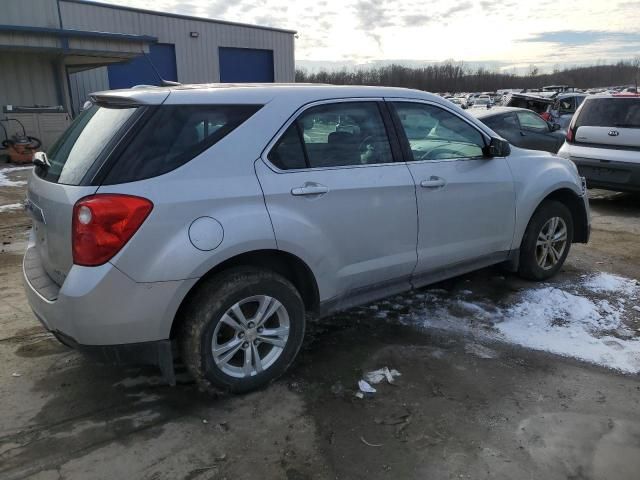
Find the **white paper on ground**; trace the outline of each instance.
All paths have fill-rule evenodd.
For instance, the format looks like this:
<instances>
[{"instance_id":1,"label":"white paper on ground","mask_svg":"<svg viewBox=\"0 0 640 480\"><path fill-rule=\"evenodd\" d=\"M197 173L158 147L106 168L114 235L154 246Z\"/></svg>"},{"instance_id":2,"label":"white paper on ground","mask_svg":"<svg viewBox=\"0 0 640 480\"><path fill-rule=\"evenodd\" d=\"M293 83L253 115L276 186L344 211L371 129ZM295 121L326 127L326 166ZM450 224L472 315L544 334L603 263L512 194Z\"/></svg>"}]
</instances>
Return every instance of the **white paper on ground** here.
<instances>
[{"instance_id":1,"label":"white paper on ground","mask_svg":"<svg viewBox=\"0 0 640 480\"><path fill-rule=\"evenodd\" d=\"M358 382L358 386L361 392L364 393L376 393L377 390L364 380L359 380Z\"/></svg>"},{"instance_id":2,"label":"white paper on ground","mask_svg":"<svg viewBox=\"0 0 640 480\"><path fill-rule=\"evenodd\" d=\"M386 379L388 383L393 384L394 382L394 377L401 376L401 373L394 369L389 370L388 366L383 368L369 372L365 375L365 380L370 383L377 384Z\"/></svg>"}]
</instances>

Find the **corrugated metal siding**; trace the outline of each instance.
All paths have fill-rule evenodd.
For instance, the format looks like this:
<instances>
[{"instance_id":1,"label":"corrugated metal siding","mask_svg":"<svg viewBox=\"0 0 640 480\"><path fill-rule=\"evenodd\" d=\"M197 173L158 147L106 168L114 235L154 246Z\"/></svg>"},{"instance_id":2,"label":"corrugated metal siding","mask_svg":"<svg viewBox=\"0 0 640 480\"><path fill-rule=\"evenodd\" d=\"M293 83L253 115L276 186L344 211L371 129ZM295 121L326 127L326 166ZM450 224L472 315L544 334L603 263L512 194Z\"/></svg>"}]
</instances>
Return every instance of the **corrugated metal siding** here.
<instances>
[{"instance_id":1,"label":"corrugated metal siding","mask_svg":"<svg viewBox=\"0 0 640 480\"><path fill-rule=\"evenodd\" d=\"M59 28L59 20L56 0L1 0L0 5L1 9L0 24L55 28Z\"/></svg>"},{"instance_id":2,"label":"corrugated metal siding","mask_svg":"<svg viewBox=\"0 0 640 480\"><path fill-rule=\"evenodd\" d=\"M56 89L56 82L54 60L41 55L6 53L0 53L0 106L8 105L27 106L33 106L34 104L51 106L60 105Z\"/></svg>"},{"instance_id":3,"label":"corrugated metal siding","mask_svg":"<svg viewBox=\"0 0 640 480\"><path fill-rule=\"evenodd\" d=\"M84 50L102 52L108 52L139 53L143 52L143 45L139 42L107 38L89 38L81 37L79 38L70 38L68 43L70 49Z\"/></svg>"},{"instance_id":4,"label":"corrugated metal siding","mask_svg":"<svg viewBox=\"0 0 640 480\"><path fill-rule=\"evenodd\" d=\"M77 115L85 101L88 100L89 94L109 89L107 66L70 74L69 81L71 92L73 113Z\"/></svg>"},{"instance_id":5,"label":"corrugated metal siding","mask_svg":"<svg viewBox=\"0 0 640 480\"><path fill-rule=\"evenodd\" d=\"M13 47L46 48L56 48L60 46L60 41L58 38L51 36L41 35L9 33L1 32L0 35L0 45L4 46Z\"/></svg>"},{"instance_id":6,"label":"corrugated metal siding","mask_svg":"<svg viewBox=\"0 0 640 480\"><path fill-rule=\"evenodd\" d=\"M203 83L219 81L219 70L218 47L228 47L270 49L274 51L274 74L276 82L293 82L295 74L294 57L294 38L292 33L281 32L255 28L164 16L92 5L60 1L64 28L150 35L157 37L160 43L170 43L175 45L178 74L178 81L185 83ZM199 32L199 38L190 38L190 31Z\"/></svg>"}]
</instances>

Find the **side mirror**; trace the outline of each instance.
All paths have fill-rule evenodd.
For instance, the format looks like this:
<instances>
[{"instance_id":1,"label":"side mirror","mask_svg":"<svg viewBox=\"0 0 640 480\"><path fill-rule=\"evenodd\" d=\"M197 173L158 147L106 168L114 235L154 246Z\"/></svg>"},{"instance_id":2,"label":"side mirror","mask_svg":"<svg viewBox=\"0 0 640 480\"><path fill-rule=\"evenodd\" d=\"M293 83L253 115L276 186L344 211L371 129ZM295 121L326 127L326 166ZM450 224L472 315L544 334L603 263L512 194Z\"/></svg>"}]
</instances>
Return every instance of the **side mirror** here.
<instances>
[{"instance_id":1,"label":"side mirror","mask_svg":"<svg viewBox=\"0 0 640 480\"><path fill-rule=\"evenodd\" d=\"M511 148L509 142L500 138L493 137L488 145L483 150L484 155L489 158L498 157L507 157L511 152Z\"/></svg>"}]
</instances>

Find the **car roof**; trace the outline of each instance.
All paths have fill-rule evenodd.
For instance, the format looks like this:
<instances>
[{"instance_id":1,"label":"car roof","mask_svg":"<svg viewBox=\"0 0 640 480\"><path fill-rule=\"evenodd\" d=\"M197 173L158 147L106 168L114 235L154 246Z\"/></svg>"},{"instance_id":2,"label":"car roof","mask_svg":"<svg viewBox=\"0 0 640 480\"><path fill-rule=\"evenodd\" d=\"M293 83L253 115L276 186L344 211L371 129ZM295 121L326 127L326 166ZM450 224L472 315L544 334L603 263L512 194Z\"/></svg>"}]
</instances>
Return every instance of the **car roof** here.
<instances>
[{"instance_id":1,"label":"car roof","mask_svg":"<svg viewBox=\"0 0 640 480\"><path fill-rule=\"evenodd\" d=\"M347 86L316 84L258 84L217 84L197 84L160 87L148 86L139 86L128 89L99 92L91 94L92 99L97 102L156 104L165 102L173 104L191 104L216 102L225 103L248 103L265 104L277 98L299 104L328 99L382 97L397 97L427 100L446 105L446 100L434 94L406 88L366 86Z\"/></svg>"},{"instance_id":2,"label":"car roof","mask_svg":"<svg viewBox=\"0 0 640 480\"><path fill-rule=\"evenodd\" d=\"M536 113L524 108L512 107L506 107L500 106L486 109L471 109L467 110L470 114L479 119L495 116L512 112L522 111Z\"/></svg>"},{"instance_id":3,"label":"car roof","mask_svg":"<svg viewBox=\"0 0 640 480\"><path fill-rule=\"evenodd\" d=\"M585 97L589 96L589 94L581 92L563 92L558 94L555 98L557 100L570 97Z\"/></svg>"},{"instance_id":4,"label":"car roof","mask_svg":"<svg viewBox=\"0 0 640 480\"><path fill-rule=\"evenodd\" d=\"M616 99L637 99L640 95L640 94L636 94L629 92L623 93L600 93L596 94L588 95L588 98L584 101L594 99L603 99L607 98Z\"/></svg>"}]
</instances>

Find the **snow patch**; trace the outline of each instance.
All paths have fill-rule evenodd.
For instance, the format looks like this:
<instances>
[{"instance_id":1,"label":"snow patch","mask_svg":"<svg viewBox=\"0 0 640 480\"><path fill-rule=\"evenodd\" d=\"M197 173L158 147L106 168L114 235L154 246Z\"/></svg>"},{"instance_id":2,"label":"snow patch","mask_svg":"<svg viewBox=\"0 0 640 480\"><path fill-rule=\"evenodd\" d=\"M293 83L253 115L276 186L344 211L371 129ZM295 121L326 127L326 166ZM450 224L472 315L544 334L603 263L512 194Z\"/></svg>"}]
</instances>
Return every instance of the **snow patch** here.
<instances>
[{"instance_id":1,"label":"snow patch","mask_svg":"<svg viewBox=\"0 0 640 480\"><path fill-rule=\"evenodd\" d=\"M505 311L504 319L496 325L497 330L506 341L537 350L545 351L586 361L629 373L640 372L640 339L623 339L612 336L609 332L621 329L624 307L612 305L608 300L594 300L573 294L557 288L543 288L525 292L519 302Z\"/></svg>"},{"instance_id":2,"label":"snow patch","mask_svg":"<svg viewBox=\"0 0 640 480\"><path fill-rule=\"evenodd\" d=\"M637 293L639 288L637 280L626 278L608 273L602 272L589 277L582 283L584 287L596 293L622 293L628 295L633 295Z\"/></svg>"},{"instance_id":3,"label":"snow patch","mask_svg":"<svg viewBox=\"0 0 640 480\"><path fill-rule=\"evenodd\" d=\"M12 167L0 169L0 187L4 186L9 187L14 187L26 185L27 181L23 180L19 180L15 181L8 178L6 175L8 173L25 170L34 168L31 166L24 166L20 167Z\"/></svg>"},{"instance_id":4,"label":"snow patch","mask_svg":"<svg viewBox=\"0 0 640 480\"><path fill-rule=\"evenodd\" d=\"M562 284L557 287L546 286L524 290L518 293L508 305L498 305L486 299L472 300L465 295L465 299L431 290L425 294L425 309L417 314L401 318L406 323L419 324L423 327L469 334L479 340L502 341L541 351L578 359L628 373L640 373L640 338L625 326L624 321L628 315L634 316L640 309L636 304L640 288L638 281L607 273L599 273L585 276L578 282ZM485 352L479 351L473 343L464 348L469 353L482 357Z\"/></svg>"},{"instance_id":5,"label":"snow patch","mask_svg":"<svg viewBox=\"0 0 640 480\"><path fill-rule=\"evenodd\" d=\"M14 204L0 205L0 213L12 211L17 210L23 209L23 205L19 203Z\"/></svg>"}]
</instances>

